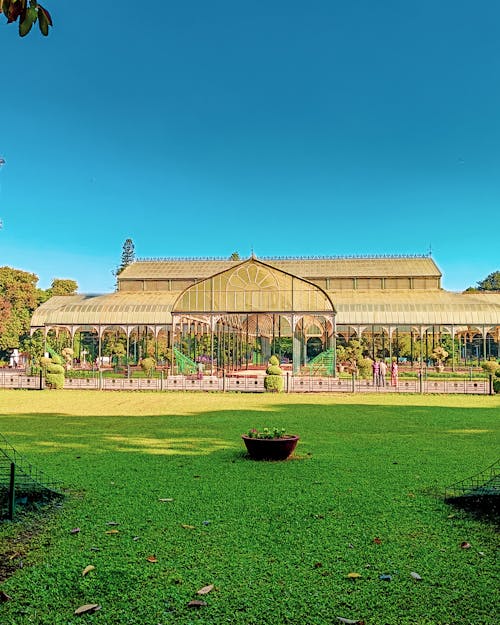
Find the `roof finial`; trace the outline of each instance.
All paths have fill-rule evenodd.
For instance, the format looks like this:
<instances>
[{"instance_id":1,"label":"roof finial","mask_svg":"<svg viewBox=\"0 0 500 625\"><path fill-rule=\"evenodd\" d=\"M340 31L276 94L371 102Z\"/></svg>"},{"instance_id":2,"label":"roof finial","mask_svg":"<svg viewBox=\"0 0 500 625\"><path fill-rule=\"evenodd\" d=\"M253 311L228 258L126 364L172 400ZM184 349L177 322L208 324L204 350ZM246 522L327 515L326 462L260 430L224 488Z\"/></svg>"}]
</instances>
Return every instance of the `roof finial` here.
<instances>
[{"instance_id":1,"label":"roof finial","mask_svg":"<svg viewBox=\"0 0 500 625\"><path fill-rule=\"evenodd\" d=\"M431 243L429 243L429 247L428 256L431 257L432 255L432 247Z\"/></svg>"},{"instance_id":2,"label":"roof finial","mask_svg":"<svg viewBox=\"0 0 500 625\"><path fill-rule=\"evenodd\" d=\"M256 258L253 247L252 245L251 250L251 258L254 259Z\"/></svg>"}]
</instances>

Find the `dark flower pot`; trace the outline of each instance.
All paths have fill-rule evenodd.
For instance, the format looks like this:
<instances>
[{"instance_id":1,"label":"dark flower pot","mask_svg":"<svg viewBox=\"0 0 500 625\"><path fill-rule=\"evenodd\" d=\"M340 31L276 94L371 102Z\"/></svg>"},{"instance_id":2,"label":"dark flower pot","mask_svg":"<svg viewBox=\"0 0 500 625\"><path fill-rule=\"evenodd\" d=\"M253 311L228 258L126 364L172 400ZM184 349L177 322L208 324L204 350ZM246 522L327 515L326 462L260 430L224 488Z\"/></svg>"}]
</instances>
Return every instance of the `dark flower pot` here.
<instances>
[{"instance_id":1,"label":"dark flower pot","mask_svg":"<svg viewBox=\"0 0 500 625\"><path fill-rule=\"evenodd\" d=\"M251 458L257 460L285 460L293 453L300 436L290 435L280 438L264 439L252 438L242 434L242 438L246 446L248 452Z\"/></svg>"}]
</instances>

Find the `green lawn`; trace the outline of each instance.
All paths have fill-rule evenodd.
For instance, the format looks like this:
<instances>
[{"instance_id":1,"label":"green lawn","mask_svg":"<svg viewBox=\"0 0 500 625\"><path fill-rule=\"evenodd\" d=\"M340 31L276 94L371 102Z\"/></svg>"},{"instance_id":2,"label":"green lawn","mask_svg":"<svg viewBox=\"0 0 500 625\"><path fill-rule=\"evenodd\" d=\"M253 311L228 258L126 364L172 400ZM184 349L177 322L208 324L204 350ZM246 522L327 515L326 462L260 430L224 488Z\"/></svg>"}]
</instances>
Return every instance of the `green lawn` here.
<instances>
[{"instance_id":1,"label":"green lawn","mask_svg":"<svg viewBox=\"0 0 500 625\"><path fill-rule=\"evenodd\" d=\"M498 459L500 397L449 396L275 395L0 391L0 431L23 454L55 478L61 479L70 492L62 508L50 517L31 540L31 547L6 541L24 528L19 522L0 525L0 538L6 562L22 566L0 586L12 599L0 604L0 623L8 625L68 625L79 623L142 625L193 624L324 625L341 622L335 617L364 621L368 625L495 625L500 621L496 527L445 504L434 492L483 469ZM294 459L279 463L248 461L239 435L252 427L276 426L301 435ZM76 608L90 602L103 606L95 614L72 616ZM197 597L196 590L213 583L214 589L204 597ZM208 604L198 610L186 606L195 597ZM96 568L83 577L82 570L90 564Z\"/></svg>"}]
</instances>

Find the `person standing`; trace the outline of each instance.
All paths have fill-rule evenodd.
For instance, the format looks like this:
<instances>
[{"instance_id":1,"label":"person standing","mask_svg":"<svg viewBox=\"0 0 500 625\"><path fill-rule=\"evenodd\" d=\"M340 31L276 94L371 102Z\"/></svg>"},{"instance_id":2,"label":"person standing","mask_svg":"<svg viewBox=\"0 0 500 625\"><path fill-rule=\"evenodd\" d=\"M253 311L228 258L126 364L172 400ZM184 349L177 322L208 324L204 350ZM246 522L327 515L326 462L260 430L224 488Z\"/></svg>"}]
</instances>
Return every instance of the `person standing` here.
<instances>
[{"instance_id":1,"label":"person standing","mask_svg":"<svg viewBox=\"0 0 500 625\"><path fill-rule=\"evenodd\" d=\"M398 384L398 365L395 359L392 363L391 368L391 382L392 386L396 387Z\"/></svg>"},{"instance_id":2,"label":"person standing","mask_svg":"<svg viewBox=\"0 0 500 625\"><path fill-rule=\"evenodd\" d=\"M387 371L387 366L384 360L382 359L381 358L379 365L379 386L383 386L385 387Z\"/></svg>"},{"instance_id":3,"label":"person standing","mask_svg":"<svg viewBox=\"0 0 500 625\"><path fill-rule=\"evenodd\" d=\"M373 379L373 384L377 386L379 385L379 362L375 359L372 365Z\"/></svg>"}]
</instances>

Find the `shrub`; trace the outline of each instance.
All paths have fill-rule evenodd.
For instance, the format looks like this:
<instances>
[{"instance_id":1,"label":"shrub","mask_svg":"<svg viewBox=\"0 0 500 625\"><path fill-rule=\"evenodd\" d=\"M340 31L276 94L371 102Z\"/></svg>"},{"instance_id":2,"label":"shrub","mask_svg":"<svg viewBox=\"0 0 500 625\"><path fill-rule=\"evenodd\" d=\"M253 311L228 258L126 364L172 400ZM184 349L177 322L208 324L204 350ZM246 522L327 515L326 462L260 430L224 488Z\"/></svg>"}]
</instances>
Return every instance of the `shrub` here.
<instances>
[{"instance_id":1,"label":"shrub","mask_svg":"<svg viewBox=\"0 0 500 625\"><path fill-rule=\"evenodd\" d=\"M61 389L64 387L65 373L64 367L60 364L51 361L46 366L46 374L45 376L46 384L49 388L56 389Z\"/></svg>"},{"instance_id":2,"label":"shrub","mask_svg":"<svg viewBox=\"0 0 500 625\"><path fill-rule=\"evenodd\" d=\"M372 375L372 360L369 358L361 358L357 363L358 374L360 378L369 379Z\"/></svg>"},{"instance_id":3,"label":"shrub","mask_svg":"<svg viewBox=\"0 0 500 625\"><path fill-rule=\"evenodd\" d=\"M282 371L279 365L279 360L274 354L269 360L268 366L266 370L266 376L264 380L264 386L266 390L270 392L283 392L283 382Z\"/></svg>"},{"instance_id":4,"label":"shrub","mask_svg":"<svg viewBox=\"0 0 500 625\"><path fill-rule=\"evenodd\" d=\"M496 372L500 369L500 365L495 361L485 361L481 363L481 365L482 369L486 372L490 374L496 374Z\"/></svg>"},{"instance_id":5,"label":"shrub","mask_svg":"<svg viewBox=\"0 0 500 625\"><path fill-rule=\"evenodd\" d=\"M148 377L152 377L154 371L156 367L156 362L153 358L147 357L149 358L144 358L141 362L141 367L144 372Z\"/></svg>"},{"instance_id":6,"label":"shrub","mask_svg":"<svg viewBox=\"0 0 500 625\"><path fill-rule=\"evenodd\" d=\"M65 361L65 363L66 369L70 369L72 364L74 355L74 351L73 349L69 347L65 347L62 351L62 355Z\"/></svg>"},{"instance_id":7,"label":"shrub","mask_svg":"<svg viewBox=\"0 0 500 625\"><path fill-rule=\"evenodd\" d=\"M446 359L448 358L449 354L443 347L439 346L436 346L431 355L431 358L436 361L437 366L441 366Z\"/></svg>"}]
</instances>

